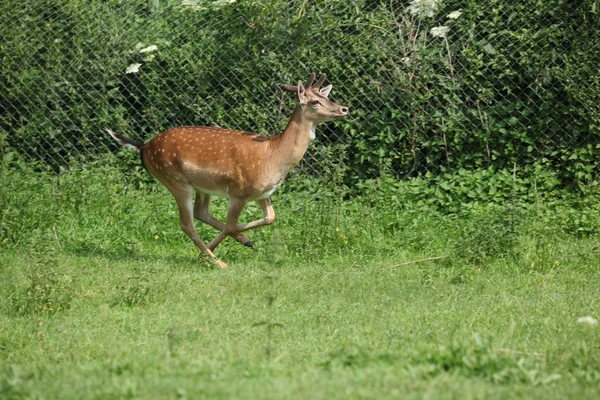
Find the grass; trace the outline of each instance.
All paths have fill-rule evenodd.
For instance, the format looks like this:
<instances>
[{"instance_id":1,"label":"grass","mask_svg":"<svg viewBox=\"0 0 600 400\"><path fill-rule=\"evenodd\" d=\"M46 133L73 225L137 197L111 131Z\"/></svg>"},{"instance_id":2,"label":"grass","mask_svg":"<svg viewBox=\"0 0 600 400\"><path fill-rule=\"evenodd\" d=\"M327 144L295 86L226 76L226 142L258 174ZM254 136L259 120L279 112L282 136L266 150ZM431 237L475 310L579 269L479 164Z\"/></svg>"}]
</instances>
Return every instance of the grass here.
<instances>
[{"instance_id":1,"label":"grass","mask_svg":"<svg viewBox=\"0 0 600 400\"><path fill-rule=\"evenodd\" d=\"M339 186L290 191L304 182L292 181L273 199L278 218L274 225L248 233L259 249L254 252L228 239L216 251L231 267L225 271L198 257L196 249L178 227L175 202L165 190L147 182L140 171L123 174L113 167L93 165L64 172L59 178L18 168L3 171L0 207L0 398L72 399L111 398L273 398L432 398L436 399L553 398L598 398L600 394L598 327L576 322L580 316L599 316L600 290L596 233L579 234L553 218L557 207L581 218L581 212L565 203L551 206L542 201L532 207L476 206L449 215L407 200L399 187L376 186L364 196L350 197ZM402 262L443 255L445 259L394 266ZM208 240L216 231L198 224L200 235ZM225 202L215 202L215 214L223 216ZM259 213L258 207L250 207L243 219Z\"/></svg>"}]
</instances>

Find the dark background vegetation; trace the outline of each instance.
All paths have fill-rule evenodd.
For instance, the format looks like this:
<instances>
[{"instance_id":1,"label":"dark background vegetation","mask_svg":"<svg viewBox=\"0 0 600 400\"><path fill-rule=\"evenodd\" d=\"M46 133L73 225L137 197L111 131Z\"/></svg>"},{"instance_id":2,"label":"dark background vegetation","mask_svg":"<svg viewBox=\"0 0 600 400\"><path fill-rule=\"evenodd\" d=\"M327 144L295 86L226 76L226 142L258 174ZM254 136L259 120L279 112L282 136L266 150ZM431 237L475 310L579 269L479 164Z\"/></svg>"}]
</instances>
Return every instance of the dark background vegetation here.
<instances>
[{"instance_id":1,"label":"dark background vegetation","mask_svg":"<svg viewBox=\"0 0 600 400\"><path fill-rule=\"evenodd\" d=\"M0 142L2 152L37 160L57 171L79 157L89 160L116 147L103 132L104 126L139 139L148 139L164 129L181 124L216 125L274 135L285 126L293 101L284 97L276 85L305 79L309 72L326 72L334 86L333 97L351 108L351 119L319 130L319 143L311 149L300 170L318 176L325 172L322 165L342 159L346 165L345 182L354 184L389 173L398 178L421 177L448 187L483 176L487 186L495 186L489 179L516 174L527 181L543 172L544 182L556 190L586 191L598 176L600 112L599 100L600 30L598 1L443 1L431 17L410 14L410 1L322 1L240 0L234 3L161 1L80 0L0 2ZM429 30L437 26L449 26L447 37L434 37ZM137 73L124 72L134 62L142 65ZM446 17L455 10L462 13L456 20ZM157 45L157 51L139 52L150 45Z\"/></svg>"}]
</instances>

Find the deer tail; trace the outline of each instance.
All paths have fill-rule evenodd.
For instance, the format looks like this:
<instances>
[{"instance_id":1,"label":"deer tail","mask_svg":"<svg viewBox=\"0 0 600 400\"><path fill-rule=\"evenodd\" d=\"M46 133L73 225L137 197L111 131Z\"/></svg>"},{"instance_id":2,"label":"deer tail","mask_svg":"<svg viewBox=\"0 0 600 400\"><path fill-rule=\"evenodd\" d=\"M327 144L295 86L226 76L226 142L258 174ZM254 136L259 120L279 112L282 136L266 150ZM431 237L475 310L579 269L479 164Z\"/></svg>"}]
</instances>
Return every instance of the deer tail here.
<instances>
[{"instance_id":1,"label":"deer tail","mask_svg":"<svg viewBox=\"0 0 600 400\"><path fill-rule=\"evenodd\" d=\"M125 147L130 148L138 152L140 152L143 145L143 144L134 140L115 133L110 129L109 128L105 128L106 131L120 144Z\"/></svg>"}]
</instances>

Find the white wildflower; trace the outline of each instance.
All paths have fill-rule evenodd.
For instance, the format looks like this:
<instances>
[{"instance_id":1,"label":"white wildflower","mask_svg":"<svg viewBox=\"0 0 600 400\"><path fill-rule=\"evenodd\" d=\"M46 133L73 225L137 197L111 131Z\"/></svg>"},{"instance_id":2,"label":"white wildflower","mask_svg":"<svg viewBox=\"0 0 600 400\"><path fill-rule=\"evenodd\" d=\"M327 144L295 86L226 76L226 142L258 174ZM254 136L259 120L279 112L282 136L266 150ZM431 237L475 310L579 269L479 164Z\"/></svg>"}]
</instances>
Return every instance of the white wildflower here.
<instances>
[{"instance_id":1,"label":"white wildflower","mask_svg":"<svg viewBox=\"0 0 600 400\"><path fill-rule=\"evenodd\" d=\"M458 11L454 11L448 14L447 17L449 19L455 19L459 18L462 14L462 12L457 10Z\"/></svg>"},{"instance_id":2,"label":"white wildflower","mask_svg":"<svg viewBox=\"0 0 600 400\"><path fill-rule=\"evenodd\" d=\"M210 2L203 0L182 0L181 5L189 9L196 11L201 11L223 6L233 4L237 2L237 0L214 0Z\"/></svg>"},{"instance_id":3,"label":"white wildflower","mask_svg":"<svg viewBox=\"0 0 600 400\"><path fill-rule=\"evenodd\" d=\"M157 50L158 49L157 45L153 45L146 47L139 50L140 53L149 53Z\"/></svg>"},{"instance_id":4,"label":"white wildflower","mask_svg":"<svg viewBox=\"0 0 600 400\"><path fill-rule=\"evenodd\" d=\"M585 316L577 319L577 323L581 324L585 324L591 326L595 326L598 324L598 320L595 318L591 316Z\"/></svg>"},{"instance_id":5,"label":"white wildflower","mask_svg":"<svg viewBox=\"0 0 600 400\"><path fill-rule=\"evenodd\" d=\"M182 0L181 5L185 7L189 7L193 9L199 9L201 10L206 9L206 8L199 5L199 1L197 0Z\"/></svg>"},{"instance_id":6,"label":"white wildflower","mask_svg":"<svg viewBox=\"0 0 600 400\"><path fill-rule=\"evenodd\" d=\"M217 0L212 3L212 5L216 7L221 6L222 6L235 3L238 0Z\"/></svg>"},{"instance_id":7,"label":"white wildflower","mask_svg":"<svg viewBox=\"0 0 600 400\"><path fill-rule=\"evenodd\" d=\"M184 1L183 3L182 1L182 6L183 6L194 11L202 11L207 10L207 8L203 6L198 5L192 2L188 2Z\"/></svg>"},{"instance_id":8,"label":"white wildflower","mask_svg":"<svg viewBox=\"0 0 600 400\"><path fill-rule=\"evenodd\" d=\"M441 3L441 0L412 0L410 4L407 9L411 14L420 17L428 17L430 18L434 16Z\"/></svg>"},{"instance_id":9,"label":"white wildflower","mask_svg":"<svg viewBox=\"0 0 600 400\"><path fill-rule=\"evenodd\" d=\"M435 27L431 28L430 33L432 36L437 37L442 37L440 38L446 37L447 34L449 30L449 27L445 26L437 26L439 27Z\"/></svg>"},{"instance_id":10,"label":"white wildflower","mask_svg":"<svg viewBox=\"0 0 600 400\"><path fill-rule=\"evenodd\" d=\"M139 72L141 65L140 63L133 63L129 65L126 70L126 74L135 73Z\"/></svg>"},{"instance_id":11,"label":"white wildflower","mask_svg":"<svg viewBox=\"0 0 600 400\"><path fill-rule=\"evenodd\" d=\"M404 64L407 65L409 64L411 59L409 58L411 57L404 57L399 60Z\"/></svg>"}]
</instances>

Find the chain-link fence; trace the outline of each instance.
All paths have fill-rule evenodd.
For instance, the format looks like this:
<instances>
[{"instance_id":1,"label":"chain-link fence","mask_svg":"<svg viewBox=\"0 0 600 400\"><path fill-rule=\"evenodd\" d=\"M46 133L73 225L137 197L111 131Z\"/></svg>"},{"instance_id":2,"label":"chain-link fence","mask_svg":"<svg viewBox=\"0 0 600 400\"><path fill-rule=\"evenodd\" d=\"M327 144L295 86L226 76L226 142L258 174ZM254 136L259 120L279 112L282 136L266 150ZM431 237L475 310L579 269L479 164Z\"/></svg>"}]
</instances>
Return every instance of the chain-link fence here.
<instances>
[{"instance_id":1,"label":"chain-link fence","mask_svg":"<svg viewBox=\"0 0 600 400\"><path fill-rule=\"evenodd\" d=\"M356 177L374 176L384 168L402 178L465 168L507 168L540 165L561 171L565 178L594 179L600 159L600 73L600 8L597 0L535 2L403 0L308 1L194 0L172 1L30 0L17 3L5 0L0 5L0 148L57 168L75 158L89 160L118 148L104 132L105 126L142 141L176 125L212 125L273 135L283 130L294 102L277 87L282 83L294 83L314 72L324 72L334 86L332 98L351 109L351 118L319 128L317 138L301 165L301 171L318 173L324 160L343 158Z\"/></svg>"}]
</instances>

